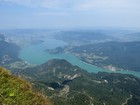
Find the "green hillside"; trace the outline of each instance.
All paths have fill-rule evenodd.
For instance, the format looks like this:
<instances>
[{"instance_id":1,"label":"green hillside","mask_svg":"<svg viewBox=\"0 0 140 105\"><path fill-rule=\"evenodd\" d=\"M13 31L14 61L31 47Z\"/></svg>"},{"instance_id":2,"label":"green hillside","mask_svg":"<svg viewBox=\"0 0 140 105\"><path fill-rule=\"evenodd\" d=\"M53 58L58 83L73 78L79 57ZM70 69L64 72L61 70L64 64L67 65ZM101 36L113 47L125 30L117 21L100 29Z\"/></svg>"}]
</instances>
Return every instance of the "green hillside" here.
<instances>
[{"instance_id":1,"label":"green hillside","mask_svg":"<svg viewBox=\"0 0 140 105\"><path fill-rule=\"evenodd\" d=\"M0 105L2 104L3 105L51 105L51 103L48 98L39 93L34 93L30 84L24 80L23 80L20 78L15 77L11 75L8 71L2 68L0 68Z\"/></svg>"}]
</instances>

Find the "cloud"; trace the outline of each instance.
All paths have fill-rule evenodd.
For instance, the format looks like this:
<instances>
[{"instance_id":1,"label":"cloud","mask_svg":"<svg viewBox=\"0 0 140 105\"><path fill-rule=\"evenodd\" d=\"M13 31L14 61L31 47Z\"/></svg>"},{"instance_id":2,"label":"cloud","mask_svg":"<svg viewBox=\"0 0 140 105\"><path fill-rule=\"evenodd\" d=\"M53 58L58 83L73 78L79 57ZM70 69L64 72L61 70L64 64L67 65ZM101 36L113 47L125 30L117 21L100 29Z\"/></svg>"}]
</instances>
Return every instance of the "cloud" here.
<instances>
[{"instance_id":1,"label":"cloud","mask_svg":"<svg viewBox=\"0 0 140 105\"><path fill-rule=\"evenodd\" d=\"M139 6L140 2L136 0L86 0L85 2L81 3L78 4L76 8L79 10L86 10L101 9L124 9L135 8L139 8Z\"/></svg>"},{"instance_id":2,"label":"cloud","mask_svg":"<svg viewBox=\"0 0 140 105\"><path fill-rule=\"evenodd\" d=\"M0 2L9 3L22 5L34 7L38 7L49 8L55 8L53 9L57 8L55 9L61 8L72 7L72 6L75 2L75 0L0 0Z\"/></svg>"},{"instance_id":3,"label":"cloud","mask_svg":"<svg viewBox=\"0 0 140 105\"><path fill-rule=\"evenodd\" d=\"M32 0L23 0L25 1L19 0L0 0L0 3L4 3L13 4L23 5L27 6L31 6L32 2Z\"/></svg>"},{"instance_id":4,"label":"cloud","mask_svg":"<svg viewBox=\"0 0 140 105\"><path fill-rule=\"evenodd\" d=\"M122 8L120 9L131 8L139 8L140 1L138 0L0 0L0 2L9 3L15 4L28 6L33 7L39 7L53 9L62 9L79 10L84 10L101 9L118 9Z\"/></svg>"},{"instance_id":5,"label":"cloud","mask_svg":"<svg viewBox=\"0 0 140 105\"><path fill-rule=\"evenodd\" d=\"M54 12L48 13L44 12L44 14L42 11L41 13L37 13L33 15L40 16L68 16L70 14L63 12Z\"/></svg>"}]
</instances>

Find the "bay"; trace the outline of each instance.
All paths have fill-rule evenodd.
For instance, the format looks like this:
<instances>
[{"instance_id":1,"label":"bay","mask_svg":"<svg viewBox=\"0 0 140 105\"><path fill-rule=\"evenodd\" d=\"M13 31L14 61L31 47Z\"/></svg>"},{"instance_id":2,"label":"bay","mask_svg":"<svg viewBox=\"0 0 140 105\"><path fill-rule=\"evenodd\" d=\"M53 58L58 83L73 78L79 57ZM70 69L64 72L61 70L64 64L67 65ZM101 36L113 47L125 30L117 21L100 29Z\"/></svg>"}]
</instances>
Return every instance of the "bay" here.
<instances>
[{"instance_id":1,"label":"bay","mask_svg":"<svg viewBox=\"0 0 140 105\"><path fill-rule=\"evenodd\" d=\"M19 57L25 61L29 62L28 63L37 65L42 64L46 62L51 59L64 59L68 61L74 65L76 65L82 68L83 69L87 70L89 72L95 72L93 73L102 72L107 72L112 73L110 72L116 73L127 74L131 74L137 77L140 77L140 72L131 71L123 70L115 71L115 72L108 70L103 69L99 67L97 67L93 65L86 63L82 61L73 55L68 53L58 54L50 54L44 51L47 49L52 49L58 47L64 46L68 44L64 42L59 40L53 39L46 39L44 43L39 44L35 45L27 45L25 46L21 49Z\"/></svg>"}]
</instances>

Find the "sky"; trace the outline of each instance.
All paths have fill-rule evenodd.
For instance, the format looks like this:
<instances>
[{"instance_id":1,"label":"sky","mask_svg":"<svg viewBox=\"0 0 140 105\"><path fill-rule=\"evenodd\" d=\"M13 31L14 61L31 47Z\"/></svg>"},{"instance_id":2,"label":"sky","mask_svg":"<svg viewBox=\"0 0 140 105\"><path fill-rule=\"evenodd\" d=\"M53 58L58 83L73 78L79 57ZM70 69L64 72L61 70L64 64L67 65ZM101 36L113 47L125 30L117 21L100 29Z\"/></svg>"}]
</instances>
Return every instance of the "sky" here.
<instances>
[{"instance_id":1,"label":"sky","mask_svg":"<svg viewBox=\"0 0 140 105\"><path fill-rule=\"evenodd\" d=\"M0 0L0 29L4 29L35 28L78 28L91 27L89 28L96 27L133 27L140 28L140 0Z\"/></svg>"}]
</instances>

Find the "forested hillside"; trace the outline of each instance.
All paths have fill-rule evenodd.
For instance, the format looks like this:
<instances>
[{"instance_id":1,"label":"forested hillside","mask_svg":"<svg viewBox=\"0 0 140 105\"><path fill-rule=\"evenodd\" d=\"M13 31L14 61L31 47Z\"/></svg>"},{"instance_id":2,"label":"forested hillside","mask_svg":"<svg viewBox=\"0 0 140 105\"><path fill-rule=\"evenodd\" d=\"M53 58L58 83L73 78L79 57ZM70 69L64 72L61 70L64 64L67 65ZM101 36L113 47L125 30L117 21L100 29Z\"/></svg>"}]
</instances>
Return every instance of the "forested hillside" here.
<instances>
[{"instance_id":1,"label":"forested hillside","mask_svg":"<svg viewBox=\"0 0 140 105\"><path fill-rule=\"evenodd\" d=\"M52 54L63 53L70 53L76 56L85 62L94 65L107 69L114 70L125 70L140 71L140 55L139 57L140 51L140 42L138 41L136 42L107 42L95 44L89 44L78 46L67 46L63 48L59 47L55 49L47 50L46 51Z\"/></svg>"},{"instance_id":2,"label":"forested hillside","mask_svg":"<svg viewBox=\"0 0 140 105\"><path fill-rule=\"evenodd\" d=\"M74 66L65 60L61 59L63 60L54 59L47 62L41 65L34 67L15 71L14 74L17 75L21 75L32 83L34 88L49 96L54 104L55 105L93 105L91 104L100 105L104 105L102 104L109 105L123 105L127 100L127 104L133 105L131 104L135 102L135 105L139 105L140 103L139 99L140 95L140 79L137 78L131 75L115 74L116 73L109 74L111 73L102 73L100 72L96 74L92 73L89 73L76 66Z\"/></svg>"}]
</instances>

